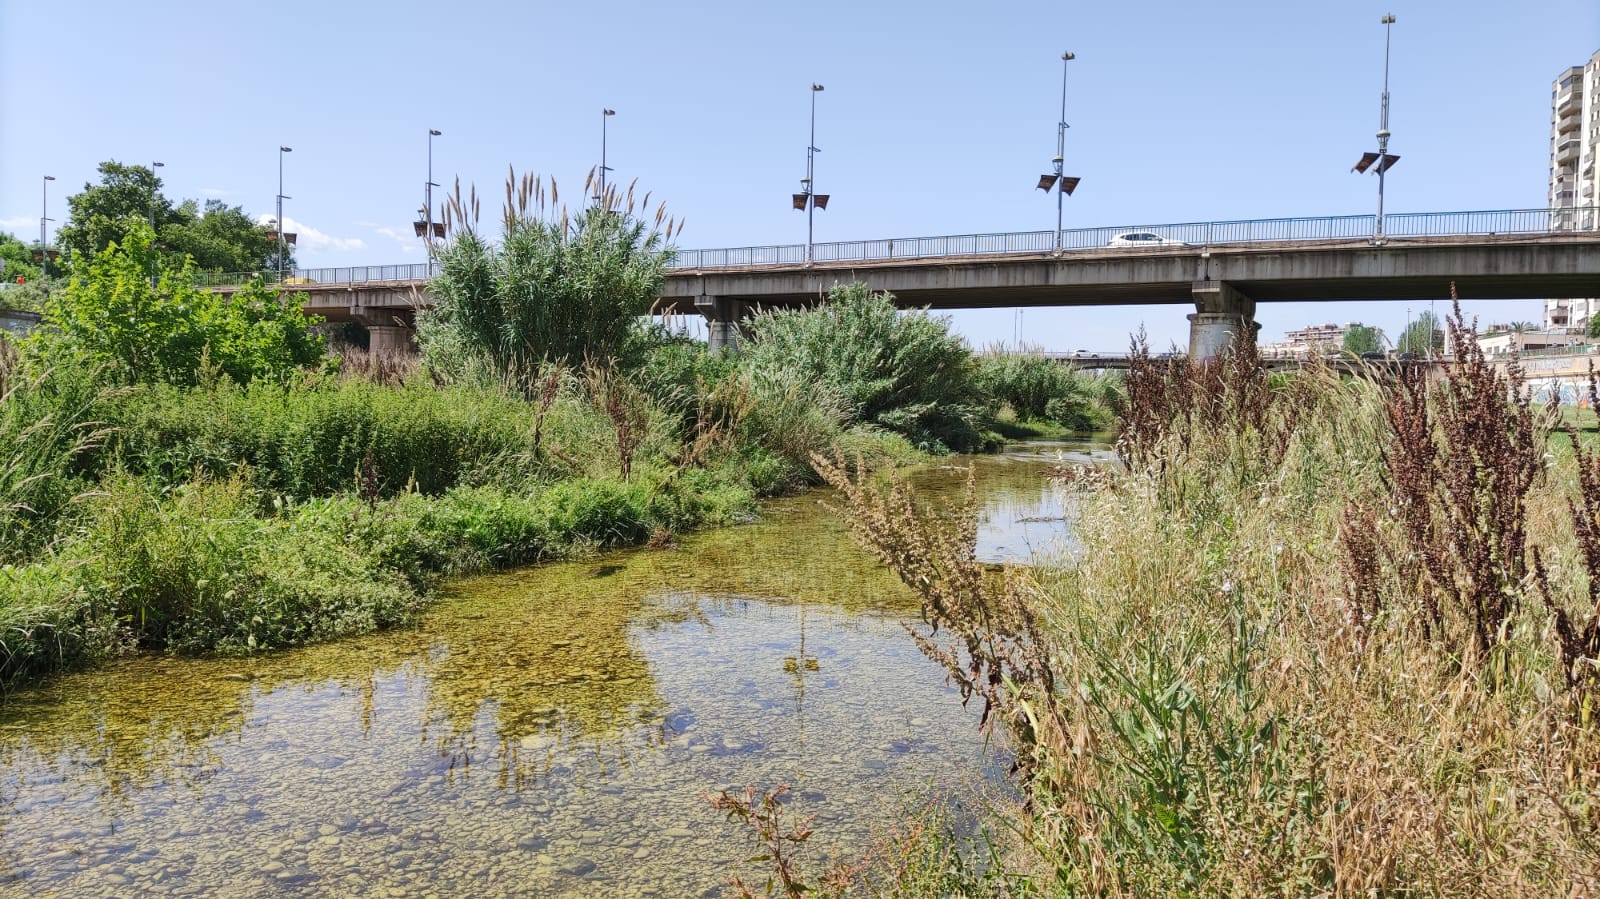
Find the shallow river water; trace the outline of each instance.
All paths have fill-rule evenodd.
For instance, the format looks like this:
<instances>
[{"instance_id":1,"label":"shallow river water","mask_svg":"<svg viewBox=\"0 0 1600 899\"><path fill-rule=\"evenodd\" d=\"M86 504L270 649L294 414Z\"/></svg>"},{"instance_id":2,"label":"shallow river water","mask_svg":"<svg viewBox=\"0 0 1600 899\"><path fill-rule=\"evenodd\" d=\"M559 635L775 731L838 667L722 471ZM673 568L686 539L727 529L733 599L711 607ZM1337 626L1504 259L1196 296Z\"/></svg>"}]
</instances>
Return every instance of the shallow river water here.
<instances>
[{"instance_id":1,"label":"shallow river water","mask_svg":"<svg viewBox=\"0 0 1600 899\"><path fill-rule=\"evenodd\" d=\"M722 788L791 786L797 815L817 814L816 852L852 856L913 797L995 785L1005 764L934 665L921 656L899 622L915 617L914 597L858 549L816 493L765 503L760 523L683 538L676 549L628 551L456 582L414 628L244 660L128 659L13 695L0 712L0 895L716 896L752 852L744 834L708 806L702 794ZM974 459L984 515L978 550L986 560L1016 560L1063 543L1066 512L1042 475L1059 456L1085 461L1090 446L1056 444ZM965 481L965 468L945 464L913 473L919 493L953 495Z\"/></svg>"}]
</instances>

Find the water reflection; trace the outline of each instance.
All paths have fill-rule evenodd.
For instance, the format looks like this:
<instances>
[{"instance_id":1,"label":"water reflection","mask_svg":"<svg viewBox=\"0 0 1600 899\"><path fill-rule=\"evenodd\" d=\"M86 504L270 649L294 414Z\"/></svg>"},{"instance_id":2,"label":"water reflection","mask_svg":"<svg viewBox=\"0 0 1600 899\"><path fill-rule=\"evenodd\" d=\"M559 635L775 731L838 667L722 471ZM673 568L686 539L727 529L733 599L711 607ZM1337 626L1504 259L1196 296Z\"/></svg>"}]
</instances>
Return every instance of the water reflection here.
<instances>
[{"instance_id":1,"label":"water reflection","mask_svg":"<svg viewBox=\"0 0 1600 899\"><path fill-rule=\"evenodd\" d=\"M285 891L505 895L697 895L718 885L729 861L749 855L740 839L698 799L704 789L790 782L828 845L857 848L902 787L955 788L988 766L973 719L897 624L915 612L914 598L859 550L812 494L772 503L762 523L688 538L677 551L638 551L464 581L414 629L247 660L132 659L18 694L0 713L0 884L80 895L268 895ZM1043 457L1033 454L978 460L991 554L1040 539L1054 500L1042 483ZM958 492L966 472L931 466L915 475L919 489L938 497Z\"/></svg>"}]
</instances>

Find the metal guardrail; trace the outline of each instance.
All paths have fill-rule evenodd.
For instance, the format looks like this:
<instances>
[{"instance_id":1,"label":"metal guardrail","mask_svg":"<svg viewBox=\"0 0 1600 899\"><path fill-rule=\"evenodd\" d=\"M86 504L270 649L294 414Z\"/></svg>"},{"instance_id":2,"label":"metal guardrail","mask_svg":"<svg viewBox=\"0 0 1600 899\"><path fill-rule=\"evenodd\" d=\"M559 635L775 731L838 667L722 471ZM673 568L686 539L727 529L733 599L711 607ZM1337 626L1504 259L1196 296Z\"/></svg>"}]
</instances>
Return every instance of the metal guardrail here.
<instances>
[{"instance_id":1,"label":"metal guardrail","mask_svg":"<svg viewBox=\"0 0 1600 899\"><path fill-rule=\"evenodd\" d=\"M1245 243L1365 239L1375 235L1376 215L1309 217L1068 229L1061 232L1062 250L1103 248L1120 235L1136 232L1153 233L1167 240L1200 247ZM1600 230L1600 207L1386 214L1383 228L1388 238L1536 235ZM818 243L813 245L813 260L818 263L908 260L947 257L1049 253L1056 249L1055 231L1034 231ZM673 270L770 266L799 266L806 263L805 244L676 251ZM426 280L437 273L437 262L402 265L296 269L284 278L285 287L300 284L327 285ZM201 286L233 286L259 279L269 285L277 283L277 272L198 274Z\"/></svg>"},{"instance_id":2,"label":"metal guardrail","mask_svg":"<svg viewBox=\"0 0 1600 899\"><path fill-rule=\"evenodd\" d=\"M290 287L300 284L332 285L383 282L411 282L428 280L438 273L437 262L376 266L365 266L334 268L297 268L284 273L283 284ZM206 287L239 286L259 280L266 286L279 284L279 272L273 271L236 273L196 273L196 285Z\"/></svg>"}]
</instances>

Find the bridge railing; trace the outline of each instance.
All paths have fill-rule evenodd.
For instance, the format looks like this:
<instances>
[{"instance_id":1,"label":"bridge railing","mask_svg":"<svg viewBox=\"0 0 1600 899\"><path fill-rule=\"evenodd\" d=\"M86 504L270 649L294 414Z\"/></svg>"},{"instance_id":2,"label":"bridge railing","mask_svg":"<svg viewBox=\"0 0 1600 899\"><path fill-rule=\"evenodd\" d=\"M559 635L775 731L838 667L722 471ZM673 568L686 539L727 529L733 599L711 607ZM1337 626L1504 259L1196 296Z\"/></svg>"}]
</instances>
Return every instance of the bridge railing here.
<instances>
[{"instance_id":1,"label":"bridge railing","mask_svg":"<svg viewBox=\"0 0 1600 899\"><path fill-rule=\"evenodd\" d=\"M1060 233L1060 247L1066 251L1106 247L1122 234L1152 233L1166 240L1196 246L1274 242L1364 239L1375 235L1376 215L1339 216L1180 223L1068 229ZM1389 214L1384 217L1384 234L1395 238L1557 234L1600 230L1600 207ZM1057 234L1051 230L815 243L811 257L818 263L887 261L950 257L1046 253L1056 249ZM671 267L680 270L804 265L806 258L805 244L787 244L756 247L678 250ZM437 262L403 265L297 269L285 276L283 284L346 284L425 280L437 274ZM202 286L233 286L259 278L269 285L278 283L277 272L198 274Z\"/></svg>"},{"instance_id":2,"label":"bridge railing","mask_svg":"<svg viewBox=\"0 0 1600 899\"><path fill-rule=\"evenodd\" d=\"M284 272L283 285L290 287L303 284L331 285L338 284L360 284L382 282L410 282L427 280L438 274L437 262L375 266L299 268ZM279 272L269 271L225 273L196 272L196 285L207 287L241 286L257 280L268 286L279 284Z\"/></svg>"}]
</instances>

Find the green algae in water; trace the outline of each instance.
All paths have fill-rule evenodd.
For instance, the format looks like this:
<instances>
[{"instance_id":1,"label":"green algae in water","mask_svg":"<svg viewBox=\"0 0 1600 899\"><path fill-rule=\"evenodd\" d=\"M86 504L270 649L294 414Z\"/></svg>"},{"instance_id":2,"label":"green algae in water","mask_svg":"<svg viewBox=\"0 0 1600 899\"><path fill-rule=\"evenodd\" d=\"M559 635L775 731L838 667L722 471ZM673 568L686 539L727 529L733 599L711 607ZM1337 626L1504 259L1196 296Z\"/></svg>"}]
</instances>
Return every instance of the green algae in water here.
<instances>
[{"instance_id":1,"label":"green algae in water","mask_svg":"<svg viewBox=\"0 0 1600 899\"><path fill-rule=\"evenodd\" d=\"M463 894L467 895L713 895L749 846L701 797L707 790L791 784L798 814L816 813L820 851L854 855L910 791L966 791L992 783L1003 761L984 749L975 721L898 623L915 615L915 598L858 549L812 494L771 503L761 524L689 537L677 551L634 551L460 582L414 629L244 660L134 658L16 695L0 718L0 891L96 895ZM978 460L986 516L1006 545L1011 521L1048 519L1041 462L1017 456ZM966 471L932 466L913 475L920 490L935 498L958 492Z\"/></svg>"}]
</instances>

